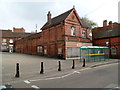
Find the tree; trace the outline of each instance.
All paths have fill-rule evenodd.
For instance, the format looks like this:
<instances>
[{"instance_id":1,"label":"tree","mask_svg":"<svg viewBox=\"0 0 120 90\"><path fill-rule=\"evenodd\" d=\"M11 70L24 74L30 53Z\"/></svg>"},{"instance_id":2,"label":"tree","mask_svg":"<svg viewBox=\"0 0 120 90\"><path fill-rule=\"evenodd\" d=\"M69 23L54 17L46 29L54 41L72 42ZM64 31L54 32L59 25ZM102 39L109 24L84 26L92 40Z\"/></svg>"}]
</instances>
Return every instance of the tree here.
<instances>
[{"instance_id":1,"label":"tree","mask_svg":"<svg viewBox=\"0 0 120 90\"><path fill-rule=\"evenodd\" d=\"M86 17L82 17L82 20L92 29L96 26L98 26L97 23L96 23L88 18Z\"/></svg>"}]
</instances>

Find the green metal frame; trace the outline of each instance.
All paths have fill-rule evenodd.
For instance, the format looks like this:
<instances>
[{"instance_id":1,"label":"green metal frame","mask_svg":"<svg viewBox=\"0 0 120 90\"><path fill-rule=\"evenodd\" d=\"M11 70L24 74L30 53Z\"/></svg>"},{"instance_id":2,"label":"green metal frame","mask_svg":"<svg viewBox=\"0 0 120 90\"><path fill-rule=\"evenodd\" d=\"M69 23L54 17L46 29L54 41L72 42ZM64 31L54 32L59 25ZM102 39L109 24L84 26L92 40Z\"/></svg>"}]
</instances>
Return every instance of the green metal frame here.
<instances>
[{"instance_id":1,"label":"green metal frame","mask_svg":"<svg viewBox=\"0 0 120 90\"><path fill-rule=\"evenodd\" d=\"M86 62L95 62L102 61L109 60L109 48L107 47L97 47L99 48L94 47L96 48L92 47L90 48L80 48L80 62L84 61L81 59L85 58L86 60ZM93 54L89 53L92 52L89 50L95 50L100 51L98 50L102 49L102 53L95 53L95 52L96 51L91 51L94 52ZM87 50L88 53L86 54L82 53L82 50ZM107 49L107 53L106 51Z\"/></svg>"}]
</instances>

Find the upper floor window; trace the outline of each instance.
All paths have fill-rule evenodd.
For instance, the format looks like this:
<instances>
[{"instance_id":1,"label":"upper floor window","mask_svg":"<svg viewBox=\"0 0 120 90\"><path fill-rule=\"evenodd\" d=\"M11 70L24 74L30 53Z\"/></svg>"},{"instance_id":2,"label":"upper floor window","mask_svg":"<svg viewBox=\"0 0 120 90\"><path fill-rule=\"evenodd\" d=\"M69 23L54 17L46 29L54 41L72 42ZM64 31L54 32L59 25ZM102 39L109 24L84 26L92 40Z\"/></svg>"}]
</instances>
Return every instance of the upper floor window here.
<instances>
[{"instance_id":1,"label":"upper floor window","mask_svg":"<svg viewBox=\"0 0 120 90\"><path fill-rule=\"evenodd\" d=\"M75 27L71 27L71 35L74 36L75 36Z\"/></svg>"},{"instance_id":2,"label":"upper floor window","mask_svg":"<svg viewBox=\"0 0 120 90\"><path fill-rule=\"evenodd\" d=\"M85 38L86 38L86 31L84 29L82 32L82 37Z\"/></svg>"},{"instance_id":3,"label":"upper floor window","mask_svg":"<svg viewBox=\"0 0 120 90\"><path fill-rule=\"evenodd\" d=\"M10 39L10 43L13 43L13 39Z\"/></svg>"},{"instance_id":4,"label":"upper floor window","mask_svg":"<svg viewBox=\"0 0 120 90\"><path fill-rule=\"evenodd\" d=\"M4 44L7 40L5 39L3 39Z\"/></svg>"}]
</instances>

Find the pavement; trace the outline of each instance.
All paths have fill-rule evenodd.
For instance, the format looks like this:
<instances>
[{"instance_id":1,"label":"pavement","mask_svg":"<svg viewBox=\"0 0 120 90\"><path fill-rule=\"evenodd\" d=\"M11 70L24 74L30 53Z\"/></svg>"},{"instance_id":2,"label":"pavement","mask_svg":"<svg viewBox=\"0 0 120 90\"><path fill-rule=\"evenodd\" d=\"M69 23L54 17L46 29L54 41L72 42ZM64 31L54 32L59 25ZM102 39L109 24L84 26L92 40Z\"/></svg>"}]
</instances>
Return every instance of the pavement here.
<instances>
[{"instance_id":1,"label":"pavement","mask_svg":"<svg viewBox=\"0 0 120 90\"><path fill-rule=\"evenodd\" d=\"M116 59L109 59L104 61L96 62L86 62L86 63L85 67L82 67L83 63L79 60L75 60L75 69L72 69L73 61L71 60L62 60L54 58L43 57L43 56L32 55L17 53L11 53L13 54L7 53L2 53L2 84L9 84L18 82L26 80L35 79L40 78L38 79L42 78L41 79L45 78L56 77L71 73L72 72L80 70L84 70L89 68L93 68L104 65L108 64L117 63L120 61L120 60ZM20 63L19 64L20 77L18 78L15 77L16 71L16 63ZM44 73L42 74L40 74L41 67L39 66L41 66L41 62L43 62L44 66ZM58 71L58 65L59 67L58 61L62 62L61 63L61 71Z\"/></svg>"}]
</instances>

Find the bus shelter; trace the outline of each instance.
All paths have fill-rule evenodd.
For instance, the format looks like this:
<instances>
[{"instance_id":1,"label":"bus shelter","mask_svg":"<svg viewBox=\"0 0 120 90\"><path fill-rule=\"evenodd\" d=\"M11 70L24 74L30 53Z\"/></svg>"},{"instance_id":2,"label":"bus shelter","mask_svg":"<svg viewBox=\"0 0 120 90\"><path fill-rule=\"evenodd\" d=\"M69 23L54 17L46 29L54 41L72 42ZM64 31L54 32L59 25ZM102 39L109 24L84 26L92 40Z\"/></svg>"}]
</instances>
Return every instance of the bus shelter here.
<instances>
[{"instance_id":1,"label":"bus shelter","mask_svg":"<svg viewBox=\"0 0 120 90\"><path fill-rule=\"evenodd\" d=\"M108 47L96 46L82 46L80 49L80 61L83 61L84 58L86 61L87 62L95 62L109 59L109 48Z\"/></svg>"}]
</instances>

